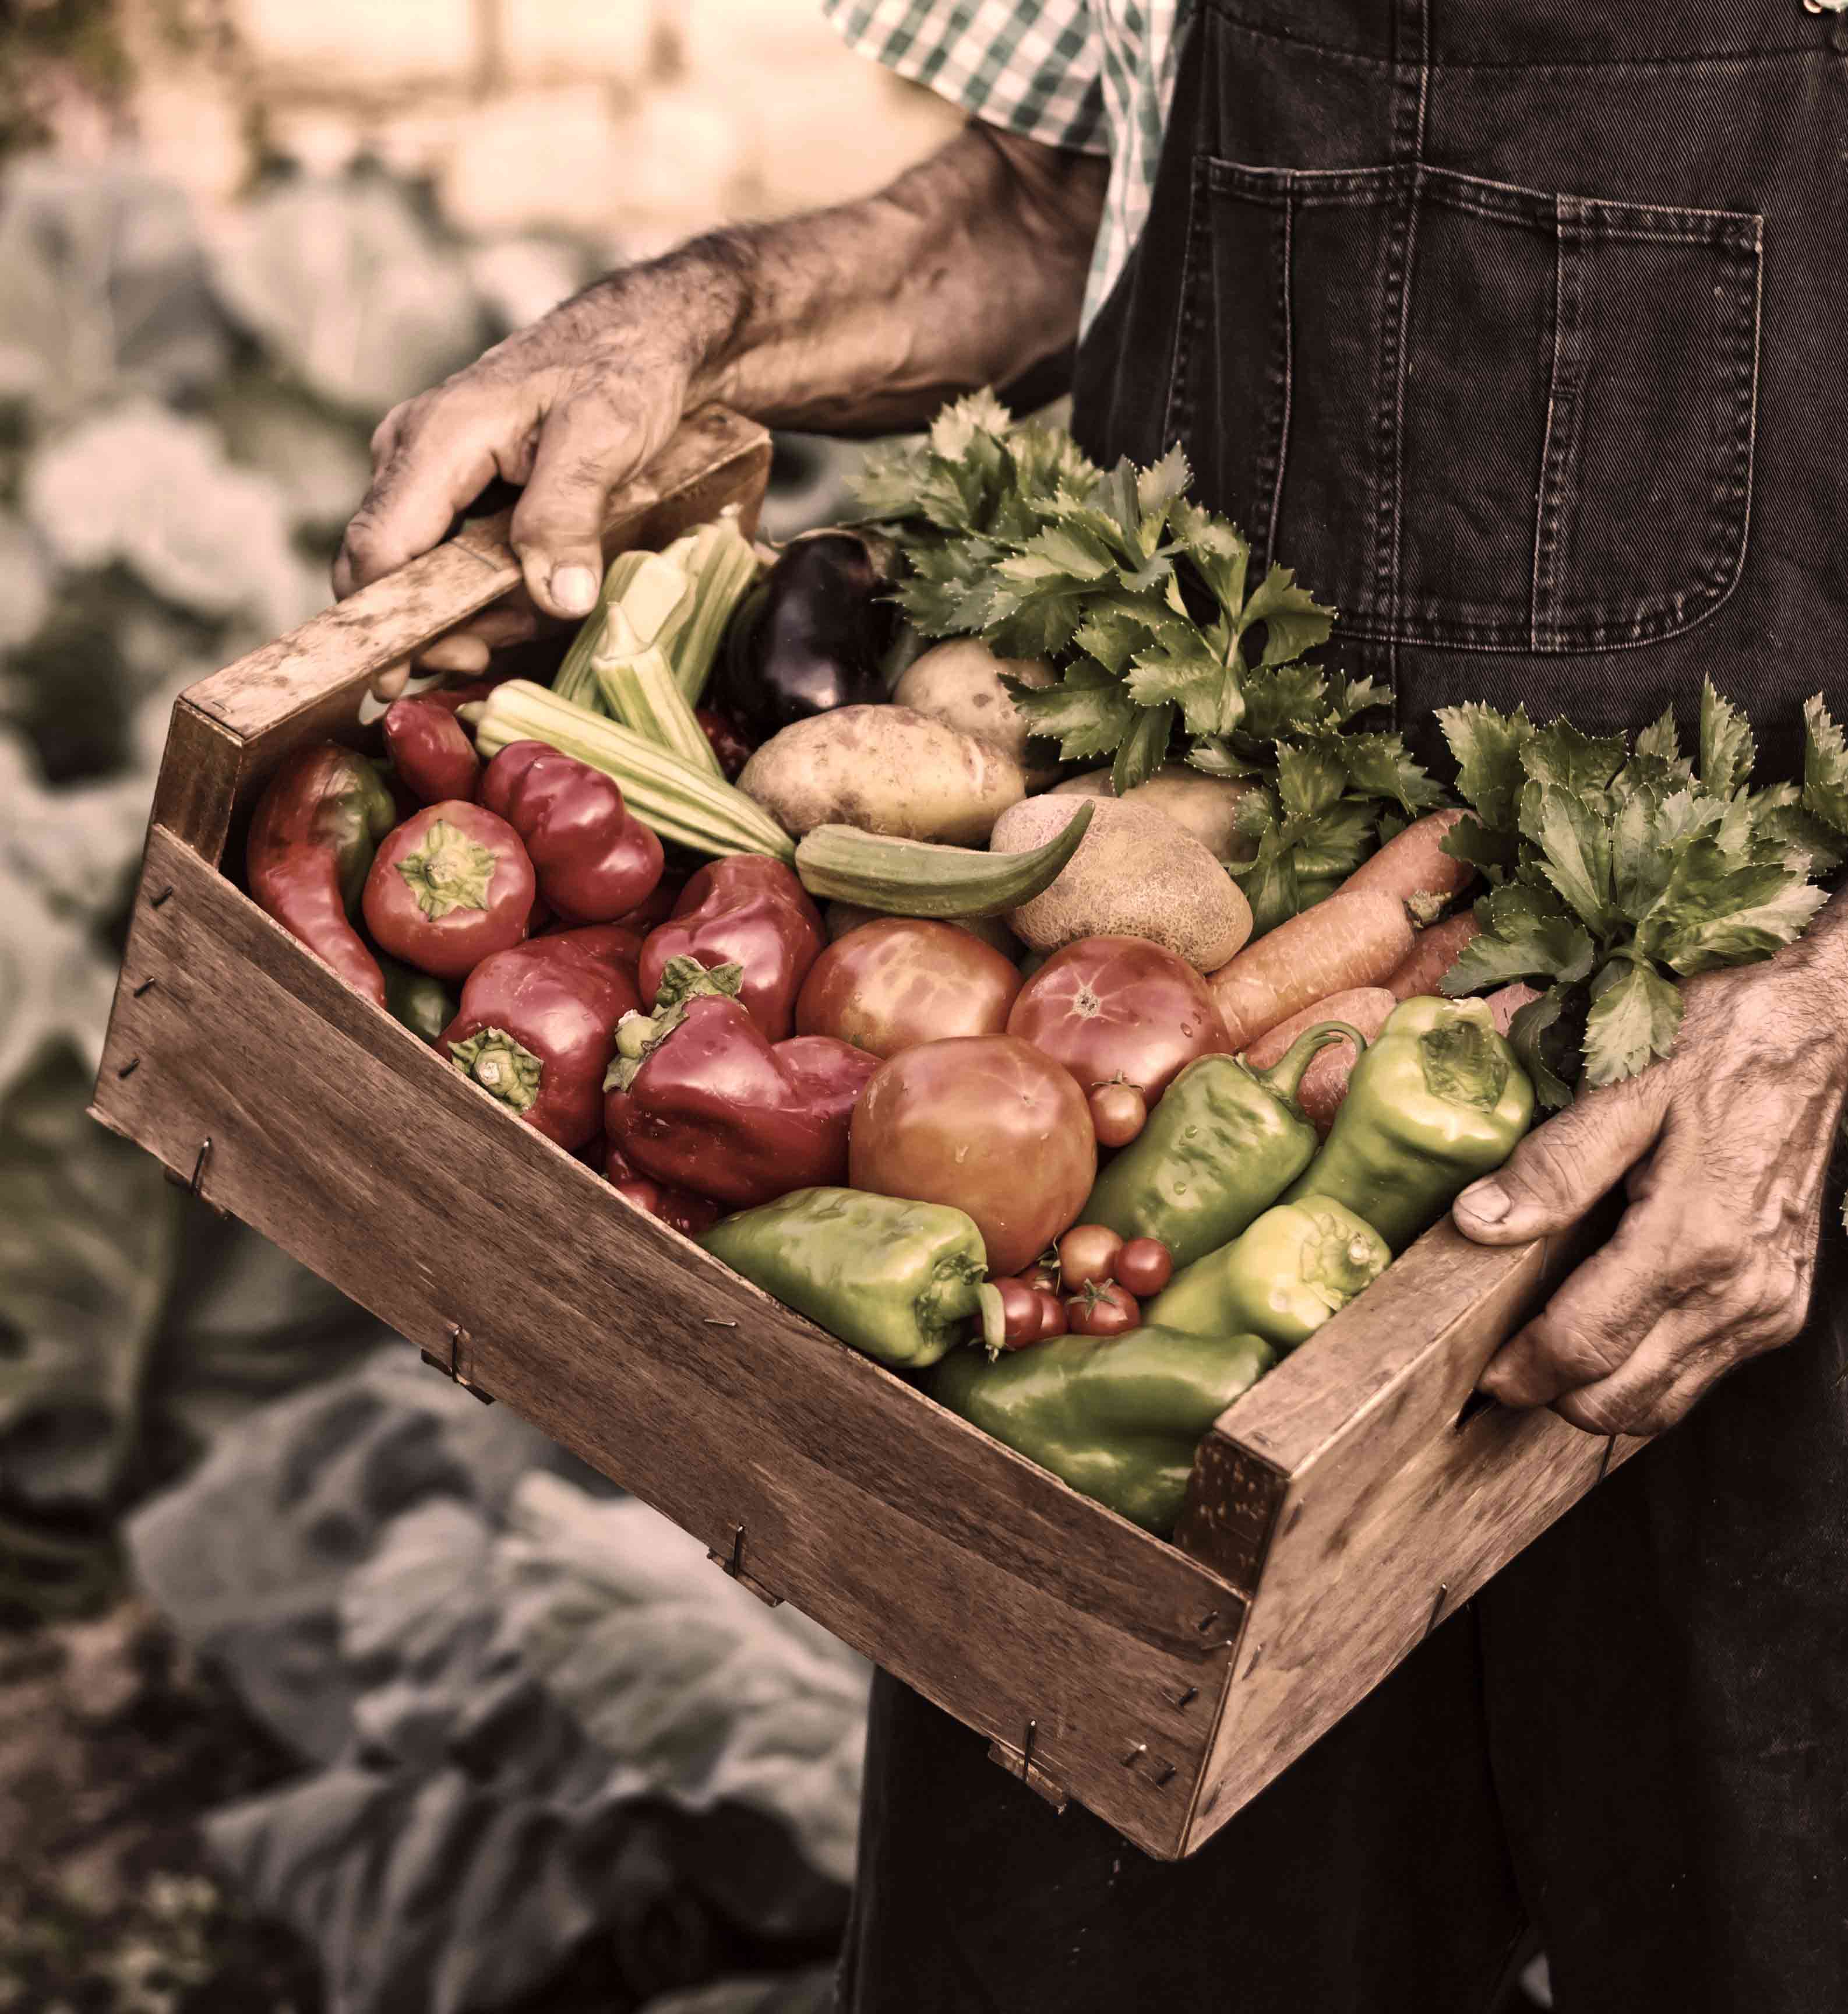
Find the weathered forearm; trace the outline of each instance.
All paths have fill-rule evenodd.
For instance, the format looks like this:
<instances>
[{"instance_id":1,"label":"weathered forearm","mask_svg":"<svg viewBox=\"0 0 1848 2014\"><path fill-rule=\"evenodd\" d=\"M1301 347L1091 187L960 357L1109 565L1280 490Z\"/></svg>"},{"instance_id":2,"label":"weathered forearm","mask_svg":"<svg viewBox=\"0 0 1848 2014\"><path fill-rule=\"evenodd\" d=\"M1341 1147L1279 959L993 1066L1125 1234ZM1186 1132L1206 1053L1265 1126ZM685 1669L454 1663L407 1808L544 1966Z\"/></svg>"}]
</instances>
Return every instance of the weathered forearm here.
<instances>
[{"instance_id":1,"label":"weathered forearm","mask_svg":"<svg viewBox=\"0 0 1848 2014\"><path fill-rule=\"evenodd\" d=\"M886 431L922 423L947 397L987 384L1005 384L1073 342L1107 175L1101 158L1048 148L974 124L954 141L873 196L774 223L717 231L603 283L628 308L639 293L675 319L693 346L691 400L712 397L772 424L840 432Z\"/></svg>"}]
</instances>

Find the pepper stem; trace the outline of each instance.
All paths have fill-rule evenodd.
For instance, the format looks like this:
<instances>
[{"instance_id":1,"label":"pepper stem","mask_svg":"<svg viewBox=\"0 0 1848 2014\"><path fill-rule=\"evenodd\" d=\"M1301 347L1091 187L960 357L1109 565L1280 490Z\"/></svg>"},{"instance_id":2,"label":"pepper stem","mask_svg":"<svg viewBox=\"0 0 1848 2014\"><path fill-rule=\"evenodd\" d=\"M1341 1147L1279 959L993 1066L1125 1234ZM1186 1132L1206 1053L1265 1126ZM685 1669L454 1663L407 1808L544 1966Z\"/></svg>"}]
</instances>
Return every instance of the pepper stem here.
<instances>
[{"instance_id":1,"label":"pepper stem","mask_svg":"<svg viewBox=\"0 0 1848 2014\"><path fill-rule=\"evenodd\" d=\"M457 1070L519 1114L529 1110L539 1097L543 1073L543 1060L503 1030L491 1027L450 1046L450 1062Z\"/></svg>"},{"instance_id":2,"label":"pepper stem","mask_svg":"<svg viewBox=\"0 0 1848 2014\"><path fill-rule=\"evenodd\" d=\"M1356 1045L1357 1059L1368 1047L1366 1038L1352 1024L1331 1020L1315 1024L1300 1034L1280 1059L1269 1070L1254 1073L1259 1082L1284 1102L1294 1104L1303 1077L1317 1053L1341 1040L1352 1041Z\"/></svg>"},{"instance_id":3,"label":"pepper stem","mask_svg":"<svg viewBox=\"0 0 1848 2014\"><path fill-rule=\"evenodd\" d=\"M983 1346L991 1362L999 1356L1005 1346L1005 1317L1002 1298L997 1287L993 1282L983 1281L976 1286Z\"/></svg>"},{"instance_id":4,"label":"pepper stem","mask_svg":"<svg viewBox=\"0 0 1848 2014\"><path fill-rule=\"evenodd\" d=\"M397 870L412 891L423 914L434 921L459 909L485 910L496 863L492 851L445 819L437 819L428 828L422 846L397 862Z\"/></svg>"}]
</instances>

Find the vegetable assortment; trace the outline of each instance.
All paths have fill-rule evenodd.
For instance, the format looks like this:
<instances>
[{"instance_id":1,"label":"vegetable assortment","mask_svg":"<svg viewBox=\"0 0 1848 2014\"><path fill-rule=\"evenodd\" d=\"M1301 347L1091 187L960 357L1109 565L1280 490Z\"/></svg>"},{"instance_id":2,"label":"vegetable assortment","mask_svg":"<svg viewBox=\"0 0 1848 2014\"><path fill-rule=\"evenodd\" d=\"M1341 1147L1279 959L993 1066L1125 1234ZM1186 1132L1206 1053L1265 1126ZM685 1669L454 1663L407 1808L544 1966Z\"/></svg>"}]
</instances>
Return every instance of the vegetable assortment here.
<instances>
[{"instance_id":1,"label":"vegetable assortment","mask_svg":"<svg viewBox=\"0 0 1848 2014\"><path fill-rule=\"evenodd\" d=\"M1710 691L1692 762L1666 719L1630 745L1469 706L1443 715L1464 802L1453 805L1371 715L1384 696L1307 662L1332 619L1280 567L1252 581L1241 535L1187 500L1184 461L1100 471L1056 428L1015 425L986 396L948 409L926 442L872 457L861 489L871 521L797 539L768 566L732 516L615 562L550 686L492 678L398 701L383 716L384 761L329 742L291 754L256 807L246 856L249 893L276 920L511 1116L601 1172L624 1199L1080 1490L1158 1533L1173 1528L1201 1435L1277 1360L1310 1340L1520 1140L1536 1111L1668 1052L1679 1012L1675 976L1766 955L1800 932L1848 848L1848 744L1817 701L1802 783L1757 785L1743 717Z\"/></svg>"}]
</instances>

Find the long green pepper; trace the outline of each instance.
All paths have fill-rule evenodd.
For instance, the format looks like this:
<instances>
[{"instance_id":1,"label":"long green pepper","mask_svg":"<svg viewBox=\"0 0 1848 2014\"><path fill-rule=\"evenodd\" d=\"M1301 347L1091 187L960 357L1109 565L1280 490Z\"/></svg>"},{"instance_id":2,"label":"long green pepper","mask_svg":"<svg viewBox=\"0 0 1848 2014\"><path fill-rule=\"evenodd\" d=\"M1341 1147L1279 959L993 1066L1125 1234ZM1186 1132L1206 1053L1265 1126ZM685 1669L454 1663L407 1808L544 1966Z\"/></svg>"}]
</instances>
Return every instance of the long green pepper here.
<instances>
[{"instance_id":1,"label":"long green pepper","mask_svg":"<svg viewBox=\"0 0 1848 2014\"><path fill-rule=\"evenodd\" d=\"M1343 1206L1326 1197L1311 1197L1299 1203L1278 1204L1259 1216L1237 1239L1189 1265L1147 1306L1144 1317L1148 1322L1206 1336L1252 1331L1285 1353L1298 1347L1387 1268L1391 1256L1379 1233Z\"/></svg>"},{"instance_id":2,"label":"long green pepper","mask_svg":"<svg viewBox=\"0 0 1848 2014\"><path fill-rule=\"evenodd\" d=\"M1341 1203L1369 1223L1397 1252L1440 1219L1464 1186L1501 1166L1527 1129L1533 1111L1534 1091L1484 1002L1420 997L1400 1004L1356 1067L1323 1150L1284 1198L1287 1202L1325 1195Z\"/></svg>"},{"instance_id":3,"label":"long green pepper","mask_svg":"<svg viewBox=\"0 0 1848 2014\"><path fill-rule=\"evenodd\" d=\"M725 1218L700 1235L699 1242L747 1278L853 1346L889 1365L911 1371L933 1364L968 1334L969 1320L982 1311L987 1256L978 1227L965 1213L947 1206L896 1199L849 1188L810 1188Z\"/></svg>"},{"instance_id":4,"label":"long green pepper","mask_svg":"<svg viewBox=\"0 0 1848 2014\"><path fill-rule=\"evenodd\" d=\"M989 1360L977 1348L956 1351L936 1368L927 1388L933 1398L1089 1496L1148 1529L1166 1536L1179 1518L1198 1443L1223 1410L1255 1381L1275 1360L1270 1347L1258 1335L1196 1335L1146 1325L1113 1338L1062 1336Z\"/></svg>"},{"instance_id":5,"label":"long green pepper","mask_svg":"<svg viewBox=\"0 0 1848 2014\"><path fill-rule=\"evenodd\" d=\"M1314 1055L1335 1041L1348 1038L1364 1051L1366 1038L1347 1024L1330 1020L1308 1028L1272 1069L1258 1073L1233 1055L1218 1054L1198 1059L1174 1079L1137 1138L1114 1158L1098 1179L1080 1220L1106 1225L1125 1238L1155 1238L1167 1247L1178 1269L1236 1238L1309 1166L1319 1144L1316 1131L1294 1103L1295 1093Z\"/></svg>"}]
</instances>

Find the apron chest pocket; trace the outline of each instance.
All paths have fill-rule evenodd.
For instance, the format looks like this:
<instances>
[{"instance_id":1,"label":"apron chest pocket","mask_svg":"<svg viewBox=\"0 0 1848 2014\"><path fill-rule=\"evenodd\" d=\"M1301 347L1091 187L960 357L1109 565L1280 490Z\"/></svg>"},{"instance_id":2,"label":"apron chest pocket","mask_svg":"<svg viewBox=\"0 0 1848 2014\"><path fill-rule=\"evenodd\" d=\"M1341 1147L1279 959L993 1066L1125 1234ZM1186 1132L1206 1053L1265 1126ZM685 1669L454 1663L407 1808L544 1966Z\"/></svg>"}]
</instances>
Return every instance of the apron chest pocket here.
<instances>
[{"instance_id":1,"label":"apron chest pocket","mask_svg":"<svg viewBox=\"0 0 1848 2014\"><path fill-rule=\"evenodd\" d=\"M1166 435L1185 443L1205 494L1341 614L1345 634L1440 647L1549 652L1611 650L1676 635L1717 608L1737 581L1746 541L1757 378L1761 222L1753 215L1614 203L1510 187L1417 164L1334 172L1255 169L1205 158L1196 163Z\"/></svg>"}]
</instances>

